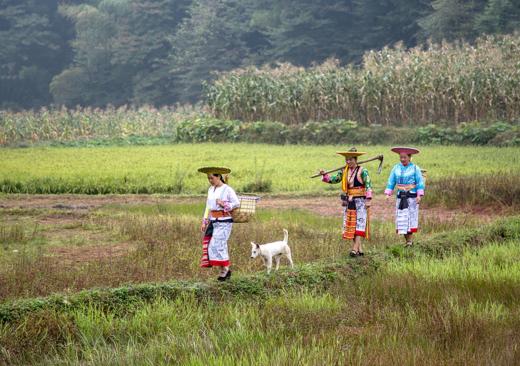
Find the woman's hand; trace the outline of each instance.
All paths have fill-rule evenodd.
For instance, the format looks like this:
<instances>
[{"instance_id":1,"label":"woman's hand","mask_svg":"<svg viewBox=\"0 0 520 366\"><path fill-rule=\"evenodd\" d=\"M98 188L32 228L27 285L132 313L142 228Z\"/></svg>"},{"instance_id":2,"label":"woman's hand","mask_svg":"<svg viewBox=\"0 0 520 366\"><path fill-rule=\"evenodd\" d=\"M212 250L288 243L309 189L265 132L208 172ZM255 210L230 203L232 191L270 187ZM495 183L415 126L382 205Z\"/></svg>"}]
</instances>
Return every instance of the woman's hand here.
<instances>
[{"instance_id":1,"label":"woman's hand","mask_svg":"<svg viewBox=\"0 0 520 366\"><path fill-rule=\"evenodd\" d=\"M221 206L219 207L224 207L225 204L223 200L219 199L216 200L217 205Z\"/></svg>"},{"instance_id":2,"label":"woman's hand","mask_svg":"<svg viewBox=\"0 0 520 366\"><path fill-rule=\"evenodd\" d=\"M371 207L371 203L372 199L368 198L365 200L365 206L366 208L370 208Z\"/></svg>"},{"instance_id":3,"label":"woman's hand","mask_svg":"<svg viewBox=\"0 0 520 366\"><path fill-rule=\"evenodd\" d=\"M416 199L416 203L419 204L421 200L421 198L422 196L417 195Z\"/></svg>"},{"instance_id":4,"label":"woman's hand","mask_svg":"<svg viewBox=\"0 0 520 366\"><path fill-rule=\"evenodd\" d=\"M325 174L325 170L324 169L320 169L319 172L322 176L323 175Z\"/></svg>"},{"instance_id":5,"label":"woman's hand","mask_svg":"<svg viewBox=\"0 0 520 366\"><path fill-rule=\"evenodd\" d=\"M207 225L204 221L201 225L200 230L203 234L206 230L207 226Z\"/></svg>"}]
</instances>

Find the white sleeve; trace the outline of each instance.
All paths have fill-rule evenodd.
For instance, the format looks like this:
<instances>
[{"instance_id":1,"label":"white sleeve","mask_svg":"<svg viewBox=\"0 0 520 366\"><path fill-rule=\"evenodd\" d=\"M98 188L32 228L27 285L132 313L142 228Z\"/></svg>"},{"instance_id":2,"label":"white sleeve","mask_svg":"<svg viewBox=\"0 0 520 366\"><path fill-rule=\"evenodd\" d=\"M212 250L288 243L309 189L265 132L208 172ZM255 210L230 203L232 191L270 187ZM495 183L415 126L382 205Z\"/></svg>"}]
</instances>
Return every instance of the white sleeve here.
<instances>
[{"instance_id":1,"label":"white sleeve","mask_svg":"<svg viewBox=\"0 0 520 366\"><path fill-rule=\"evenodd\" d=\"M208 196L206 202L206 204L203 216L203 221L207 221L209 218L210 207L209 206L209 193L208 191Z\"/></svg>"},{"instance_id":2,"label":"white sleeve","mask_svg":"<svg viewBox=\"0 0 520 366\"><path fill-rule=\"evenodd\" d=\"M240 206L240 202L238 197L236 193L232 188L228 186L227 195L226 199L229 204L229 209L232 210Z\"/></svg>"}]
</instances>

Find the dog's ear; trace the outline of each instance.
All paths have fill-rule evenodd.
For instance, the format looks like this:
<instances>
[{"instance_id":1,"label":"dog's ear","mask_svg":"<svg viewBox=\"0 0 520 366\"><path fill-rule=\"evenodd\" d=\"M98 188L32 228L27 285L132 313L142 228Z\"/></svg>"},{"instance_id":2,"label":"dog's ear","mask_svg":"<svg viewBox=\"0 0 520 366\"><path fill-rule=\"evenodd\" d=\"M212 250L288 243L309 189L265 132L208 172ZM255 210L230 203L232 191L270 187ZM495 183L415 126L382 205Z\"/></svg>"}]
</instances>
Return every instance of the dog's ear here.
<instances>
[{"instance_id":1,"label":"dog's ear","mask_svg":"<svg viewBox=\"0 0 520 366\"><path fill-rule=\"evenodd\" d=\"M260 247L260 245L259 244L255 244L257 249L261 248Z\"/></svg>"},{"instance_id":2,"label":"dog's ear","mask_svg":"<svg viewBox=\"0 0 520 366\"><path fill-rule=\"evenodd\" d=\"M257 245L253 242L251 242L252 247L255 247Z\"/></svg>"}]
</instances>

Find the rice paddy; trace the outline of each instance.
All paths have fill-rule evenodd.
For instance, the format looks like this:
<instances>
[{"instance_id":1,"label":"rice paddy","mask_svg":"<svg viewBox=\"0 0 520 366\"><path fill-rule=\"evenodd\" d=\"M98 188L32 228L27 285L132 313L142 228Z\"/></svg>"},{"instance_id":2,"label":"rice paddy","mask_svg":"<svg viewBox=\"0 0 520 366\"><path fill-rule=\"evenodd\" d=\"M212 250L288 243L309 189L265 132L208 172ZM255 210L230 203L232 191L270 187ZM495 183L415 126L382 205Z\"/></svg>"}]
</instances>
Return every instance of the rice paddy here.
<instances>
[{"instance_id":1,"label":"rice paddy","mask_svg":"<svg viewBox=\"0 0 520 366\"><path fill-rule=\"evenodd\" d=\"M21 149L7 148L0 150L2 161L0 168L0 193L36 193L40 194L77 193L91 194L150 193L203 194L207 191L206 181L196 169L202 166L224 165L233 169L230 183L239 193L257 189L265 193L304 194L337 191L338 187L322 184L318 178L308 179L321 168L331 169L344 165L344 159L334 152L346 149L351 146L285 146L254 144L243 144L208 143L150 146L80 148L34 147ZM494 172L518 172L520 168L520 156L517 148L438 146L424 146L420 155L414 158L414 162L427 171L428 180L436 180L459 176L488 175ZM382 175L376 174L377 163L373 162L366 165L370 171L376 192L382 192L389 172L398 161L397 155L389 151L390 146L356 146L360 150L367 151L366 157L384 154L385 158Z\"/></svg>"}]
</instances>

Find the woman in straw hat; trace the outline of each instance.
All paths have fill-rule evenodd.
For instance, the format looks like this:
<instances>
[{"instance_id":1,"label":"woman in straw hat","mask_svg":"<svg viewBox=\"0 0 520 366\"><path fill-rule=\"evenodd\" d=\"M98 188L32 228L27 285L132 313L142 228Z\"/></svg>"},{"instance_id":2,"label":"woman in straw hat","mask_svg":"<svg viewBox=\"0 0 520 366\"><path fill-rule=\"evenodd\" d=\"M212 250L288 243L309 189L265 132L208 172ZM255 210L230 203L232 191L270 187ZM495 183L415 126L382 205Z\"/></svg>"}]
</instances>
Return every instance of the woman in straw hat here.
<instances>
[{"instance_id":1,"label":"woman in straw hat","mask_svg":"<svg viewBox=\"0 0 520 366\"><path fill-rule=\"evenodd\" d=\"M419 205L421 198L424 194L425 185L421 170L418 166L411 162L412 155L420 153L418 149L409 147L395 147L390 150L400 155L400 163L396 164L391 171L385 191L385 194L389 197L391 196L395 187L397 187L396 218L396 229L398 234L404 235L406 242L406 246L411 246L413 243L412 237L414 233L418 231Z\"/></svg>"},{"instance_id":2,"label":"woman in straw hat","mask_svg":"<svg viewBox=\"0 0 520 366\"><path fill-rule=\"evenodd\" d=\"M234 190L226 184L226 176L230 173L230 169L221 167L205 167L198 170L199 172L207 174L207 178L211 186L209 187L205 211L200 231L204 233L203 242L203 255L201 261L201 267L209 267L216 266L221 268L218 278L219 281L225 281L231 277L230 263L227 242L231 233L233 220L230 212L241 204Z\"/></svg>"},{"instance_id":3,"label":"woman in straw hat","mask_svg":"<svg viewBox=\"0 0 520 366\"><path fill-rule=\"evenodd\" d=\"M371 203L372 193L372 186L369 174L367 169L357 164L357 157L366 153L364 152L359 152L354 148L349 149L351 150L336 153L345 157L346 165L345 169L332 176L325 174L323 169L319 171L323 176L321 181L331 184L342 183L342 205L345 206L343 220L343 239L353 241L350 256L355 257L364 255L361 244L361 237L369 239L369 208Z\"/></svg>"}]
</instances>

